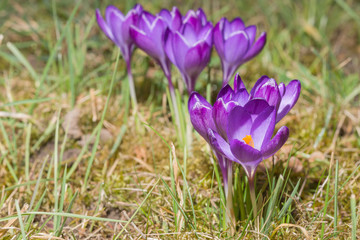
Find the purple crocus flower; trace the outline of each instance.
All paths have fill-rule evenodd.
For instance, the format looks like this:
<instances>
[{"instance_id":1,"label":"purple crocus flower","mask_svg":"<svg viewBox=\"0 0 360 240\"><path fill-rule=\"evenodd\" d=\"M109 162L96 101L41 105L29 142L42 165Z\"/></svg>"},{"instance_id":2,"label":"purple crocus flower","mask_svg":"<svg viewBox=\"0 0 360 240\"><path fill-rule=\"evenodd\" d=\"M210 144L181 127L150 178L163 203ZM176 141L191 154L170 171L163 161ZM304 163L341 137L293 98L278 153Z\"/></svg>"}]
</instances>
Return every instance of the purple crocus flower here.
<instances>
[{"instance_id":1,"label":"purple crocus flower","mask_svg":"<svg viewBox=\"0 0 360 240\"><path fill-rule=\"evenodd\" d=\"M208 63L210 59L212 44L212 24L206 20L206 17L203 11L200 9L197 11L190 10L183 19L183 24L180 29L174 32L167 30L167 37L165 47L165 51L171 62L178 68L187 87L189 93L191 93L194 89L196 81L199 75Z\"/></svg>"},{"instance_id":2,"label":"purple crocus flower","mask_svg":"<svg viewBox=\"0 0 360 240\"><path fill-rule=\"evenodd\" d=\"M135 90L132 73L131 72L131 59L132 53L134 49L134 42L130 36L130 26L135 25L137 22L143 10L141 5L137 4L124 16L122 12L116 7L111 5L106 8L105 13L105 21L101 14L99 9L96 10L96 15L97 21L99 26L108 38L116 44L120 49L124 59L126 61L128 78L129 82L130 93L136 112L137 108L137 103Z\"/></svg>"},{"instance_id":3,"label":"purple crocus flower","mask_svg":"<svg viewBox=\"0 0 360 240\"><path fill-rule=\"evenodd\" d=\"M215 26L213 32L214 44L217 51L220 57L222 65L223 71L223 86L225 86L238 67L257 55L263 48L266 42L266 33L264 32L260 34L259 38L255 41L257 28L253 25L246 27L241 18L235 18L233 21L229 22L226 18L222 18Z\"/></svg>"},{"instance_id":4,"label":"purple crocus flower","mask_svg":"<svg viewBox=\"0 0 360 240\"><path fill-rule=\"evenodd\" d=\"M155 16L148 12L144 11L143 12L136 26L134 25L130 27L130 34L136 45L157 61L161 67L164 73L168 80L170 91L173 91L173 85L171 79L171 63L166 54L164 49L165 43L165 31L168 29L175 31L179 29L182 23L182 18L181 14L175 6L171 12L164 9L156 16Z\"/></svg>"},{"instance_id":5,"label":"purple crocus flower","mask_svg":"<svg viewBox=\"0 0 360 240\"><path fill-rule=\"evenodd\" d=\"M132 52L134 48L134 42L130 36L130 26L136 24L143 10L140 4L136 4L133 9L132 9L124 16L120 10L114 6L110 5L106 8L105 13L105 21L102 16L99 9L96 10L96 15L97 21L99 26L108 38L114 42L120 49L125 60L128 64L130 61Z\"/></svg>"},{"instance_id":6,"label":"purple crocus flower","mask_svg":"<svg viewBox=\"0 0 360 240\"><path fill-rule=\"evenodd\" d=\"M264 144L269 142L268 135L272 135L271 130L280 119L287 114L297 101L300 93L301 86L299 80L293 80L286 86L281 82L278 86L275 80L264 76L259 79L249 94L239 75L236 75L234 82L234 89L227 85L221 89L213 106L210 105L200 94L193 92L189 99L188 105L191 121L195 129L212 147L215 151L223 176L225 190L227 188L228 176L233 161L240 162L228 148L230 154L224 154L225 151L218 147L216 141L220 142L224 147L225 141L230 148L230 139L234 139L233 135L229 136L230 125L237 124L242 125L243 120L249 128L247 133L252 137L249 140L257 141L257 145L254 141L254 148L258 151L262 150L259 144ZM258 133L261 119L265 121L269 121L269 132L266 138L258 139ZM232 119L235 122L229 120L232 112L235 108L239 111L245 112L243 117L236 120L233 115ZM265 157L271 157L268 151L252 162L254 166ZM250 168L245 168L247 164L242 164L248 173L251 174ZM284 135L288 131L282 128L281 133ZM262 113L267 110L267 117ZM231 133L235 127L231 127ZM254 124L253 133L251 130Z\"/></svg>"}]
</instances>

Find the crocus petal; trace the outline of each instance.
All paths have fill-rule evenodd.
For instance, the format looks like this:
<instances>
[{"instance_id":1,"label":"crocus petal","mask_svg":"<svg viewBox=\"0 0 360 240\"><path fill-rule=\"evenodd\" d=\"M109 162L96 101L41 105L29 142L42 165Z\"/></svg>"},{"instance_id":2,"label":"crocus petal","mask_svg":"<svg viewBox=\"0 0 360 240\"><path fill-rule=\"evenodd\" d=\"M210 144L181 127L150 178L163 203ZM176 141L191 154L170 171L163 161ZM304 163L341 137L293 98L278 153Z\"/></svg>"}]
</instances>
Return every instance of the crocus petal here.
<instances>
[{"instance_id":1,"label":"crocus petal","mask_svg":"<svg viewBox=\"0 0 360 240\"><path fill-rule=\"evenodd\" d=\"M263 148L261 150L263 157L263 159L265 159L272 156L274 154L282 147L287 140L289 135L289 130L286 126L282 126L278 131L276 134L268 143L264 144Z\"/></svg>"},{"instance_id":2,"label":"crocus petal","mask_svg":"<svg viewBox=\"0 0 360 240\"><path fill-rule=\"evenodd\" d=\"M280 97L283 97L285 93L286 88L284 83L281 82L278 86L280 95L282 96Z\"/></svg>"},{"instance_id":3,"label":"crocus petal","mask_svg":"<svg viewBox=\"0 0 360 240\"><path fill-rule=\"evenodd\" d=\"M246 89L246 88L239 74L238 73L235 75L234 82L234 91L236 92L240 90L241 89Z\"/></svg>"},{"instance_id":4,"label":"crocus petal","mask_svg":"<svg viewBox=\"0 0 360 240\"><path fill-rule=\"evenodd\" d=\"M300 94L301 88L301 84L299 80L292 80L286 87L286 88L285 92L281 100L277 115L276 122L279 122L291 109L294 106L298 99Z\"/></svg>"},{"instance_id":5,"label":"crocus petal","mask_svg":"<svg viewBox=\"0 0 360 240\"><path fill-rule=\"evenodd\" d=\"M99 9L96 9L96 17L98 24L101 29L110 40L115 41L113 40L114 38L110 28L105 21L102 16Z\"/></svg>"},{"instance_id":6,"label":"crocus petal","mask_svg":"<svg viewBox=\"0 0 360 240\"><path fill-rule=\"evenodd\" d=\"M247 104L249 100L249 95L246 89L247 88L243 88L239 90L233 95L233 96L232 100L238 103L239 106L245 106L246 102Z\"/></svg>"},{"instance_id":7,"label":"crocus petal","mask_svg":"<svg viewBox=\"0 0 360 240\"><path fill-rule=\"evenodd\" d=\"M206 100L206 99L196 92L193 92L190 96L188 103L188 108L191 121L196 131L207 141L209 141L207 135L208 137L208 132L207 134L208 129L215 129L215 125L212 116L212 107Z\"/></svg>"},{"instance_id":8,"label":"crocus petal","mask_svg":"<svg viewBox=\"0 0 360 240\"><path fill-rule=\"evenodd\" d=\"M254 96L255 93L259 88L261 86L270 79L268 76L264 75L260 77L254 85L252 89L251 90L250 95Z\"/></svg>"},{"instance_id":9,"label":"crocus petal","mask_svg":"<svg viewBox=\"0 0 360 240\"><path fill-rule=\"evenodd\" d=\"M230 145L217 133L211 129L208 129L208 137L210 146L216 151L221 154L227 158L232 161L238 162L239 161L235 158L230 149Z\"/></svg>"},{"instance_id":10,"label":"crocus petal","mask_svg":"<svg viewBox=\"0 0 360 240\"><path fill-rule=\"evenodd\" d=\"M278 109L281 99L281 98L277 83L276 82L274 79L270 78L260 86L259 87L256 91L252 97L255 98L262 98L266 100L268 102L270 106L275 106L277 110Z\"/></svg>"},{"instance_id":11,"label":"crocus petal","mask_svg":"<svg viewBox=\"0 0 360 240\"><path fill-rule=\"evenodd\" d=\"M276 112L274 107L270 106L260 113L254 121L251 128L251 132L250 133L254 142L254 148L261 150L263 146L267 144L271 138L274 131L275 125Z\"/></svg>"},{"instance_id":12,"label":"crocus petal","mask_svg":"<svg viewBox=\"0 0 360 240\"><path fill-rule=\"evenodd\" d=\"M232 32L242 30L245 28L245 25L242 19L240 18L235 18L231 21L230 26L230 28Z\"/></svg>"},{"instance_id":13,"label":"crocus petal","mask_svg":"<svg viewBox=\"0 0 360 240\"><path fill-rule=\"evenodd\" d=\"M233 155L237 158L239 162L247 166L252 165L257 165L262 159L262 155L260 151L250 146L241 140L235 139L231 141L230 142L230 148Z\"/></svg>"},{"instance_id":14,"label":"crocus petal","mask_svg":"<svg viewBox=\"0 0 360 240\"><path fill-rule=\"evenodd\" d=\"M232 101L224 101L224 99L223 98L219 98L214 104L212 110L212 114L215 124L218 133L225 139L227 139L226 128L227 130L228 121L228 117L232 109L238 105L236 102Z\"/></svg>"},{"instance_id":15,"label":"crocus petal","mask_svg":"<svg viewBox=\"0 0 360 240\"><path fill-rule=\"evenodd\" d=\"M249 41L248 37L244 31L241 31L237 33L232 35L226 40L225 39L224 48L224 54L226 61L232 64L237 65L248 50L249 46Z\"/></svg>"},{"instance_id":16,"label":"crocus petal","mask_svg":"<svg viewBox=\"0 0 360 240\"><path fill-rule=\"evenodd\" d=\"M227 102L231 100L233 96L234 92L232 88L228 84L222 88L219 92L216 99L222 98L225 101L223 102Z\"/></svg>"},{"instance_id":17,"label":"crocus petal","mask_svg":"<svg viewBox=\"0 0 360 240\"><path fill-rule=\"evenodd\" d=\"M250 135L250 133L252 122L251 116L243 107L239 106L232 108L228 118L227 135L229 141L231 141L234 139L242 139L247 136L245 135Z\"/></svg>"},{"instance_id":18,"label":"crocus petal","mask_svg":"<svg viewBox=\"0 0 360 240\"><path fill-rule=\"evenodd\" d=\"M213 30L213 37L215 48L217 52L221 59L225 58L224 57L224 45L223 34L220 28L223 23L224 20L222 18L216 25Z\"/></svg>"},{"instance_id":19,"label":"crocus petal","mask_svg":"<svg viewBox=\"0 0 360 240\"><path fill-rule=\"evenodd\" d=\"M244 106L244 108L247 112L251 114L252 120L255 120L256 117L267 108L269 107L269 105L267 101L263 99L261 99L255 98L255 99L248 100Z\"/></svg>"},{"instance_id":20,"label":"crocus petal","mask_svg":"<svg viewBox=\"0 0 360 240\"><path fill-rule=\"evenodd\" d=\"M254 42L256 35L256 26L252 25L247 27L246 27L244 31L245 31L248 36L249 40L250 47L251 46L252 46Z\"/></svg>"},{"instance_id":21,"label":"crocus petal","mask_svg":"<svg viewBox=\"0 0 360 240\"><path fill-rule=\"evenodd\" d=\"M149 55L155 59L158 60L162 59L164 57L164 53L162 48L161 45L159 47L159 42L155 41L145 34L144 32L133 26L131 26L130 30L130 34L134 41L137 46L144 51Z\"/></svg>"},{"instance_id":22,"label":"crocus petal","mask_svg":"<svg viewBox=\"0 0 360 240\"><path fill-rule=\"evenodd\" d=\"M182 73L184 70L185 59L186 54L188 51L189 47L185 38L178 32L176 32L173 36L172 46L173 50L174 57L175 63L174 63L179 69Z\"/></svg>"},{"instance_id":23,"label":"crocus petal","mask_svg":"<svg viewBox=\"0 0 360 240\"><path fill-rule=\"evenodd\" d=\"M165 31L164 38L165 44L164 49L167 56L172 63L176 65L175 57L173 51L173 33L170 29L166 29Z\"/></svg>"},{"instance_id":24,"label":"crocus petal","mask_svg":"<svg viewBox=\"0 0 360 240\"><path fill-rule=\"evenodd\" d=\"M190 76L191 82L189 87L188 85L188 90L191 91L193 90L195 86L195 82L198 76L208 63L210 59L211 52L211 46L210 46L205 42L200 42L200 43L189 49L185 57L184 70L187 75Z\"/></svg>"},{"instance_id":25,"label":"crocus petal","mask_svg":"<svg viewBox=\"0 0 360 240\"><path fill-rule=\"evenodd\" d=\"M256 56L258 54L259 54L265 45L266 43L266 34L264 31L257 40L249 50L246 54L243 59L243 62L245 62Z\"/></svg>"}]
</instances>

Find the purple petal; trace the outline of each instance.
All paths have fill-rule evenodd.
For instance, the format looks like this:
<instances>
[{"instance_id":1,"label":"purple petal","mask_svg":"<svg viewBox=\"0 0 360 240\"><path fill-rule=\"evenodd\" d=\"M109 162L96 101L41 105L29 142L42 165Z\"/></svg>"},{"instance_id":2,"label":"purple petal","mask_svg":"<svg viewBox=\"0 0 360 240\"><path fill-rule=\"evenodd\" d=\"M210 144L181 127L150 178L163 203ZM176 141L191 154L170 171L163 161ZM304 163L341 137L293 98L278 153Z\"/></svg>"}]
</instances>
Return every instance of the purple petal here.
<instances>
[{"instance_id":1,"label":"purple petal","mask_svg":"<svg viewBox=\"0 0 360 240\"><path fill-rule=\"evenodd\" d=\"M233 95L233 96L232 100L238 103L239 106L243 106L248 103L249 99L249 95L246 89L247 88L243 88L239 90Z\"/></svg>"},{"instance_id":2,"label":"purple petal","mask_svg":"<svg viewBox=\"0 0 360 240\"><path fill-rule=\"evenodd\" d=\"M244 57L243 62L245 62L256 56L258 54L259 54L265 45L266 43L266 34L267 33L263 32L254 44L249 50Z\"/></svg>"},{"instance_id":3,"label":"purple petal","mask_svg":"<svg viewBox=\"0 0 360 240\"><path fill-rule=\"evenodd\" d=\"M229 167L231 170L232 166L232 161L229 160L221 154L215 151L214 152L219 163L220 168L222 173L224 184L225 190L226 192L226 187L228 184L228 171Z\"/></svg>"},{"instance_id":4,"label":"purple petal","mask_svg":"<svg viewBox=\"0 0 360 240\"><path fill-rule=\"evenodd\" d=\"M96 9L96 17L98 24L101 29L110 40L114 41L114 38L110 28L103 18L101 14L99 9Z\"/></svg>"},{"instance_id":5,"label":"purple petal","mask_svg":"<svg viewBox=\"0 0 360 240\"><path fill-rule=\"evenodd\" d=\"M105 18L107 23L109 24L111 20L110 21L110 16L113 12L114 13L120 18L121 22L123 22L125 18L121 11L116 7L112 5L111 5L107 6L107 7L105 11Z\"/></svg>"},{"instance_id":6,"label":"purple petal","mask_svg":"<svg viewBox=\"0 0 360 240\"><path fill-rule=\"evenodd\" d=\"M224 57L224 41L222 32L219 26L223 24L223 19L221 19L216 25L213 30L213 38L215 47L217 52L221 59L225 58Z\"/></svg>"},{"instance_id":7,"label":"purple petal","mask_svg":"<svg viewBox=\"0 0 360 240\"><path fill-rule=\"evenodd\" d=\"M186 58L185 57L189 49L189 46L188 46L185 38L178 32L176 32L173 36L172 46L173 50L174 60L175 60L175 64L179 69L181 72L184 71L184 66Z\"/></svg>"},{"instance_id":8,"label":"purple petal","mask_svg":"<svg viewBox=\"0 0 360 240\"><path fill-rule=\"evenodd\" d=\"M247 27L246 26L245 31L249 38L249 42L250 46L252 46L254 42L256 35L256 26L252 25Z\"/></svg>"},{"instance_id":9,"label":"purple petal","mask_svg":"<svg viewBox=\"0 0 360 240\"><path fill-rule=\"evenodd\" d=\"M225 101L223 102L227 102L231 100L233 96L234 92L232 88L227 84L227 85L222 88L219 92L216 99L222 98Z\"/></svg>"},{"instance_id":10,"label":"purple petal","mask_svg":"<svg viewBox=\"0 0 360 240\"><path fill-rule=\"evenodd\" d=\"M159 61L164 58L164 54L161 42L158 42L162 40L155 40L151 38L150 39L151 35L150 36L144 35L146 34L142 31L133 26L131 26L130 30L130 34L137 46L144 51L149 55L155 59Z\"/></svg>"},{"instance_id":11,"label":"purple petal","mask_svg":"<svg viewBox=\"0 0 360 240\"><path fill-rule=\"evenodd\" d=\"M189 49L185 57L184 70L188 76L190 76L192 82L191 83L191 88L189 89L193 89L196 80L198 76L208 63L210 59L211 50L211 46L210 46L205 42L200 42L200 43Z\"/></svg>"},{"instance_id":12,"label":"purple petal","mask_svg":"<svg viewBox=\"0 0 360 240\"><path fill-rule=\"evenodd\" d=\"M281 97L283 97L285 93L286 88L284 83L281 82L278 86Z\"/></svg>"},{"instance_id":13,"label":"purple petal","mask_svg":"<svg viewBox=\"0 0 360 240\"><path fill-rule=\"evenodd\" d=\"M236 18L232 20L230 24L231 28L231 30L232 32L242 30L245 28L245 25L242 19L240 18Z\"/></svg>"},{"instance_id":14,"label":"purple petal","mask_svg":"<svg viewBox=\"0 0 360 240\"><path fill-rule=\"evenodd\" d=\"M211 129L208 130L208 135L209 143L214 150L221 154L225 157L232 161L238 162L237 160L232 153L230 149L230 146L221 136Z\"/></svg>"},{"instance_id":15,"label":"purple petal","mask_svg":"<svg viewBox=\"0 0 360 240\"><path fill-rule=\"evenodd\" d=\"M228 117L232 109L239 105L235 102L231 101L227 101L227 103L222 97L215 102L213 107L212 110L212 116L214 120L217 131L224 139L227 139L227 135L226 132L228 125Z\"/></svg>"},{"instance_id":16,"label":"purple petal","mask_svg":"<svg viewBox=\"0 0 360 240\"><path fill-rule=\"evenodd\" d=\"M188 108L191 121L195 129L205 140L209 142L207 130L208 132L208 129L215 129L215 125L212 116L212 107L206 100L206 99L196 92L193 92L190 96L188 104Z\"/></svg>"},{"instance_id":17,"label":"purple petal","mask_svg":"<svg viewBox=\"0 0 360 240\"><path fill-rule=\"evenodd\" d=\"M244 106L244 108L251 116L253 121L256 117L267 108L269 107L269 105L267 101L263 99L255 98L257 99L254 99L248 100Z\"/></svg>"},{"instance_id":18,"label":"purple petal","mask_svg":"<svg viewBox=\"0 0 360 240\"><path fill-rule=\"evenodd\" d=\"M164 37L165 44L164 49L167 56L172 63L176 65L175 57L173 51L173 34L170 29L166 29Z\"/></svg>"},{"instance_id":19,"label":"purple petal","mask_svg":"<svg viewBox=\"0 0 360 240\"><path fill-rule=\"evenodd\" d=\"M243 57L248 50L249 46L249 41L248 37L245 32L242 31L231 35L227 40L225 37L224 49L224 53L226 61L232 64L237 65L240 63Z\"/></svg>"},{"instance_id":20,"label":"purple petal","mask_svg":"<svg viewBox=\"0 0 360 240\"><path fill-rule=\"evenodd\" d=\"M232 108L228 118L227 135L229 141L231 141L234 139L242 140L246 135L250 135L251 125L252 127L252 121L251 116L243 107L239 106Z\"/></svg>"},{"instance_id":21,"label":"purple petal","mask_svg":"<svg viewBox=\"0 0 360 240\"><path fill-rule=\"evenodd\" d=\"M260 86L258 87L256 91L252 97L255 98L262 98L266 100L268 102L270 106L275 106L277 110L278 109L281 99L280 93L276 82L274 79L270 78Z\"/></svg>"},{"instance_id":22,"label":"purple petal","mask_svg":"<svg viewBox=\"0 0 360 240\"><path fill-rule=\"evenodd\" d=\"M254 142L254 148L260 150L262 149L264 145L266 145L271 138L274 131L275 125L276 112L274 107L270 106L259 114L257 118L255 119L251 128L251 135Z\"/></svg>"},{"instance_id":23,"label":"purple petal","mask_svg":"<svg viewBox=\"0 0 360 240\"><path fill-rule=\"evenodd\" d=\"M269 80L269 77L265 75L264 75L260 77L254 85L252 89L251 90L250 95L252 95L253 96L260 86L262 86L265 82Z\"/></svg>"},{"instance_id":24,"label":"purple petal","mask_svg":"<svg viewBox=\"0 0 360 240\"><path fill-rule=\"evenodd\" d=\"M240 140L235 139L230 142L230 148L232 153L240 163L245 165L246 166L253 166L255 167L262 159L262 153L258 150L248 145L244 142Z\"/></svg>"},{"instance_id":25,"label":"purple petal","mask_svg":"<svg viewBox=\"0 0 360 240\"><path fill-rule=\"evenodd\" d=\"M288 138L289 134L289 130L286 126L282 126L278 131L276 134L268 143L264 144L264 145L261 151L263 155L263 159L265 159L273 155L274 154L284 145Z\"/></svg>"},{"instance_id":26,"label":"purple petal","mask_svg":"<svg viewBox=\"0 0 360 240\"><path fill-rule=\"evenodd\" d=\"M301 88L301 84L299 80L292 80L286 87L285 93L284 94L281 100L277 115L276 122L279 122L291 109L294 106L298 99L300 94Z\"/></svg>"},{"instance_id":27,"label":"purple petal","mask_svg":"<svg viewBox=\"0 0 360 240\"><path fill-rule=\"evenodd\" d=\"M235 75L234 82L234 91L236 92L240 90L241 89L246 89L246 88L239 74L238 73Z\"/></svg>"},{"instance_id":28,"label":"purple petal","mask_svg":"<svg viewBox=\"0 0 360 240\"><path fill-rule=\"evenodd\" d=\"M207 19L206 15L203 10L204 9L200 8L196 11L196 14L200 20L203 26L204 25L205 25L207 21Z\"/></svg>"}]
</instances>

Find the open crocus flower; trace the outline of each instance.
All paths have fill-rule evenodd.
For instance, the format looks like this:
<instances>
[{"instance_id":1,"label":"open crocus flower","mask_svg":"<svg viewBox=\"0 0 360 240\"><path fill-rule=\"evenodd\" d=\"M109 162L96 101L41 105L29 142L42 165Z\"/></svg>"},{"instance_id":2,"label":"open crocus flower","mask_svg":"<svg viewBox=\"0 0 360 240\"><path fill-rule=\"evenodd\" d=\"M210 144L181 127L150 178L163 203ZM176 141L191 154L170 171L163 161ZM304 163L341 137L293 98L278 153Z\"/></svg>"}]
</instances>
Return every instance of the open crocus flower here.
<instances>
[{"instance_id":1,"label":"open crocus flower","mask_svg":"<svg viewBox=\"0 0 360 240\"><path fill-rule=\"evenodd\" d=\"M281 82L278 86L275 80L264 76L259 79L249 94L239 75L236 75L234 82L234 89L227 85L221 89L213 106L204 99L200 94L193 92L189 98L188 107L191 121L196 131L211 145L217 156L224 180L224 187L226 191L227 186L229 169L232 161L241 163L231 151L230 146L230 139L234 139L233 135L229 136L229 129L234 132L234 127L228 127L232 124L238 124L242 126L242 121L245 121L249 137L244 135L240 140L244 138L250 143L254 140L254 149L258 150L257 155L258 159L251 161L252 166L257 166L258 162L267 157L271 157L270 150L265 151L262 147L269 143L268 135L272 135L271 130L280 119L286 115L295 104L299 97L301 86L299 80L293 80L286 86ZM266 138L258 139L258 128L261 119L271 122ZM280 135L288 134L287 128L281 128ZM237 108L236 112L242 112L244 116L242 117L238 114L232 113L235 108ZM215 146L224 146L227 142L227 151ZM247 171L250 174L255 168L246 167ZM262 113L267 110L267 117ZM262 151L267 154L258 155ZM234 116L239 116L237 121ZM229 120L232 114L232 121ZM221 145L216 143L217 140ZM263 117L259 118L260 114ZM244 162L244 167L247 166ZM224 154L225 152L230 154Z\"/></svg>"},{"instance_id":2,"label":"open crocus flower","mask_svg":"<svg viewBox=\"0 0 360 240\"><path fill-rule=\"evenodd\" d=\"M172 89L173 88L171 80L171 63L166 54L164 49L165 41L165 31L169 28L175 30L175 31L179 29L182 23L182 17L180 13L176 7L171 13L167 10L162 10L156 17L148 12L144 11L141 16L136 26L134 25L130 27L130 34L137 46L148 54L157 61L162 68L169 82L169 88Z\"/></svg>"},{"instance_id":3,"label":"open crocus flower","mask_svg":"<svg viewBox=\"0 0 360 240\"><path fill-rule=\"evenodd\" d=\"M189 94L194 90L196 81L199 75L208 63L210 59L212 44L212 24L206 20L206 17L202 10L198 10L197 12L191 11L184 17L183 24L179 30L174 32L167 30L167 37L165 46L165 50L171 62L178 68L187 87Z\"/></svg>"},{"instance_id":4,"label":"open crocus flower","mask_svg":"<svg viewBox=\"0 0 360 240\"><path fill-rule=\"evenodd\" d=\"M226 85L231 77L235 72L239 66L248 61L252 58L256 56L263 48L266 42L266 33L264 32L260 34L259 38L255 41L257 28L253 25L246 27L245 26L241 18L235 18L233 21L229 22L226 18L222 18L215 26L213 32L214 44L217 51L220 57L222 65L223 71L223 86Z\"/></svg>"},{"instance_id":5,"label":"open crocus flower","mask_svg":"<svg viewBox=\"0 0 360 240\"><path fill-rule=\"evenodd\" d=\"M134 83L132 74L131 69L131 59L132 53L134 49L134 42L130 36L130 26L135 25L137 22L143 10L140 4L136 4L133 9L132 9L124 16L121 11L114 6L108 6L105 11L105 21L101 14L99 9L96 10L96 15L97 21L99 26L108 38L114 42L120 49L127 66L127 71L131 98L134 105L135 111L136 113L137 109L137 103Z\"/></svg>"}]
</instances>

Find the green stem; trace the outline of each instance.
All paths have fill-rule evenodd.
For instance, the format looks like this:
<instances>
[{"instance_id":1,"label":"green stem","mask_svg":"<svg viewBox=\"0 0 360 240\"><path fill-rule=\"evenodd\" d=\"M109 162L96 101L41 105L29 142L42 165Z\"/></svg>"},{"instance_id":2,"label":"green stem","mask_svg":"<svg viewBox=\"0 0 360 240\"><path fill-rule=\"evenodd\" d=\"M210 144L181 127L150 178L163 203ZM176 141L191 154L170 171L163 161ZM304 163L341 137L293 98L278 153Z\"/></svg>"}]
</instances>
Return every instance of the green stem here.
<instances>
[{"instance_id":1,"label":"green stem","mask_svg":"<svg viewBox=\"0 0 360 240\"><path fill-rule=\"evenodd\" d=\"M249 187L251 200L253 208L253 216L255 220L256 218L256 229L258 232L259 228L259 218L257 216L257 209L256 196L254 182L255 178L255 174L250 174L252 175L248 177L249 183Z\"/></svg>"},{"instance_id":2,"label":"green stem","mask_svg":"<svg viewBox=\"0 0 360 240\"><path fill-rule=\"evenodd\" d=\"M137 101L135 89L133 78L132 72L131 69L131 65L130 61L126 61L127 66L127 70L129 85L130 94L134 110L134 113L137 113Z\"/></svg>"}]
</instances>

